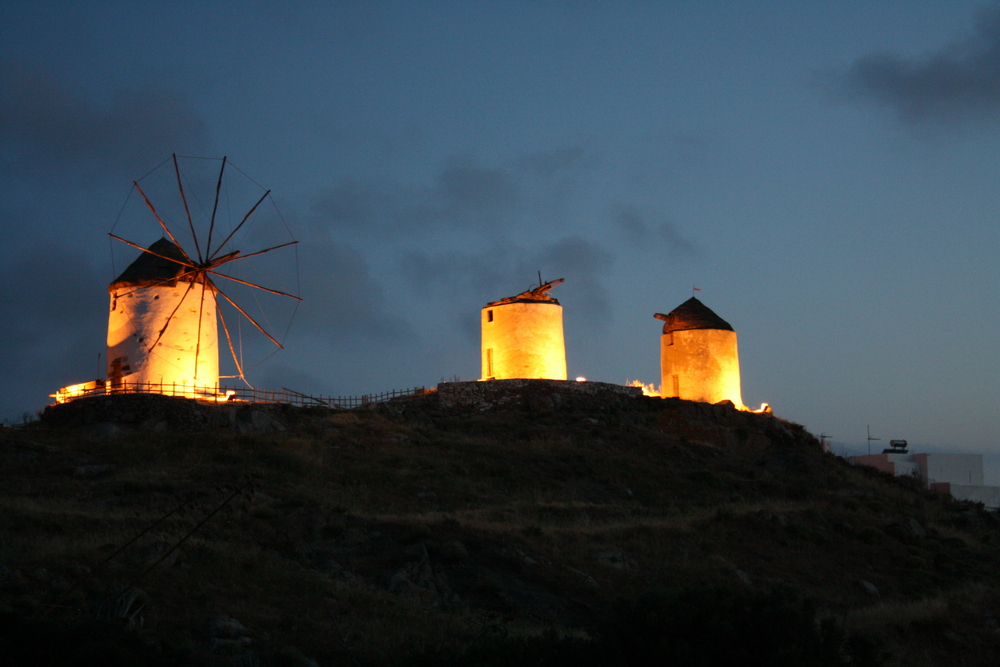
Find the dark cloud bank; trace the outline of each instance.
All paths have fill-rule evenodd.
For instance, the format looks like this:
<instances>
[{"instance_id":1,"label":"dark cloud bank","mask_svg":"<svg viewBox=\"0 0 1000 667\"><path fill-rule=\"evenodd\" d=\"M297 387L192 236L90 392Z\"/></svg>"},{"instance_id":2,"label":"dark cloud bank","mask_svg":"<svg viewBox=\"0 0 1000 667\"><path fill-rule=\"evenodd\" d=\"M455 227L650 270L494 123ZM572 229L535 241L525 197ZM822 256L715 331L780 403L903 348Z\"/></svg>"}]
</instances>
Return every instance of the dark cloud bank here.
<instances>
[{"instance_id":1,"label":"dark cloud bank","mask_svg":"<svg viewBox=\"0 0 1000 667\"><path fill-rule=\"evenodd\" d=\"M973 35L937 52L918 58L905 58L889 53L879 53L866 56L855 62L838 82L839 91L850 99L871 102L893 109L901 119L911 122L928 121L949 122L971 119L1000 121L1000 6L979 13Z\"/></svg>"},{"instance_id":2,"label":"dark cloud bank","mask_svg":"<svg viewBox=\"0 0 1000 667\"><path fill-rule=\"evenodd\" d=\"M0 266L0 280L6 287L0 307L0 369L8 390L0 396L0 418L7 419L24 410L36 409L38 400L61 386L97 377L98 365L96 354L103 351L106 322L101 317L107 309L107 294L105 284L82 254L65 247L54 239L22 250Z\"/></svg>"},{"instance_id":3,"label":"dark cloud bank","mask_svg":"<svg viewBox=\"0 0 1000 667\"><path fill-rule=\"evenodd\" d=\"M76 164L83 162L116 173L125 173L134 178L145 168L173 152L203 153L209 146L207 126L184 94L159 86L117 91L103 105L89 99L83 90L69 84L56 73L43 67L8 60L0 63L0 151L22 170L48 169L69 162Z\"/></svg>"}]
</instances>

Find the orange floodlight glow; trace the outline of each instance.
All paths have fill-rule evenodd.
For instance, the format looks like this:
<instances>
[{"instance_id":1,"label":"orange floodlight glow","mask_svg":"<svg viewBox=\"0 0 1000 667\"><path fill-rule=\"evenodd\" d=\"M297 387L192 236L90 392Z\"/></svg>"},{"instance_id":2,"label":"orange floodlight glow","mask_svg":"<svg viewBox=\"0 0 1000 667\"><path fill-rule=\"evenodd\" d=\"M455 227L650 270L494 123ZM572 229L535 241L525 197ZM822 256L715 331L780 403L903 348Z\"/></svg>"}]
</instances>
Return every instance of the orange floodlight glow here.
<instances>
[{"instance_id":1,"label":"orange floodlight glow","mask_svg":"<svg viewBox=\"0 0 1000 667\"><path fill-rule=\"evenodd\" d=\"M653 383L646 384L639 380L627 381L626 386L641 388L644 396L653 397L661 397L661 393L657 389Z\"/></svg>"}]
</instances>

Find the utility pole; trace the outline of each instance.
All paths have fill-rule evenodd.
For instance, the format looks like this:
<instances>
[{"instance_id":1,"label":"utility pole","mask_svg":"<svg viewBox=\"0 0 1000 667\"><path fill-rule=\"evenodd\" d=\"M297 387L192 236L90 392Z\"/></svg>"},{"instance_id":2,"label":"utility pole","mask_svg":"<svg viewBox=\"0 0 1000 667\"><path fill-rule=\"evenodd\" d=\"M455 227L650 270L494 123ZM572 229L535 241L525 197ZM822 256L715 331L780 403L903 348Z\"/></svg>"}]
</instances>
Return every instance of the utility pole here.
<instances>
[{"instance_id":1,"label":"utility pole","mask_svg":"<svg viewBox=\"0 0 1000 667\"><path fill-rule=\"evenodd\" d=\"M870 432L870 425L866 426L867 430L868 452L869 455L871 455L871 441L880 441L880 438L875 438L871 437Z\"/></svg>"},{"instance_id":2,"label":"utility pole","mask_svg":"<svg viewBox=\"0 0 1000 667\"><path fill-rule=\"evenodd\" d=\"M826 448L826 441L831 439L833 437L832 436L821 433L819 437L821 442L821 445L823 449L823 451L827 451Z\"/></svg>"}]
</instances>

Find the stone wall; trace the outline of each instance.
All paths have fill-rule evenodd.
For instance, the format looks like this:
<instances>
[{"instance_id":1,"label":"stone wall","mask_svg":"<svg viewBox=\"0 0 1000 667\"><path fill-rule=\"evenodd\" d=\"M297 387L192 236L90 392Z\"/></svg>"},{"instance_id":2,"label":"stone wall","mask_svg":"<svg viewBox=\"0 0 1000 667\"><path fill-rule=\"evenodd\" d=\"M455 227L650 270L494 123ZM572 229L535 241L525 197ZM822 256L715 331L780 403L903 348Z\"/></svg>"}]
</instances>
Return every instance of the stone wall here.
<instances>
[{"instance_id":1,"label":"stone wall","mask_svg":"<svg viewBox=\"0 0 1000 667\"><path fill-rule=\"evenodd\" d=\"M155 394L136 393L90 396L65 403L46 406L41 416L42 421L57 426L82 427L112 425L125 428L152 431L191 431L214 428L230 428L242 432L267 432L284 430L284 426L270 413L281 410L282 406L267 404L208 403L192 399Z\"/></svg>"},{"instance_id":2,"label":"stone wall","mask_svg":"<svg viewBox=\"0 0 1000 667\"><path fill-rule=\"evenodd\" d=\"M563 408L584 409L588 406L642 397L642 389L606 383L532 379L499 380L443 383L438 385L438 397L442 408L461 411L488 412L512 409L556 409Z\"/></svg>"}]
</instances>

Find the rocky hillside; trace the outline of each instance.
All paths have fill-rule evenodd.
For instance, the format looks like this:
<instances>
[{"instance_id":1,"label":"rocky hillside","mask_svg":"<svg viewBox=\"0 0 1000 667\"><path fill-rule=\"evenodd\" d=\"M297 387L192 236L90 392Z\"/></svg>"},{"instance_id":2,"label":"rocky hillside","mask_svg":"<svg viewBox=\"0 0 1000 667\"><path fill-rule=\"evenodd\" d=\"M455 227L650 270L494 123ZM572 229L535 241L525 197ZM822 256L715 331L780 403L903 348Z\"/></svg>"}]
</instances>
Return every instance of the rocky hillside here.
<instances>
[{"instance_id":1,"label":"rocky hillside","mask_svg":"<svg viewBox=\"0 0 1000 667\"><path fill-rule=\"evenodd\" d=\"M546 665L667 664L878 665L993 664L1000 650L1000 524L995 515L924 491L911 481L849 466L827 453L803 427L773 416L738 412L729 407L647 397L610 385L513 381L443 385L440 390L355 411L273 406L203 406L186 400L144 396L90 398L49 410L40 423L0 430L0 664L79 664L95 655L108 665Z\"/></svg>"}]
</instances>

